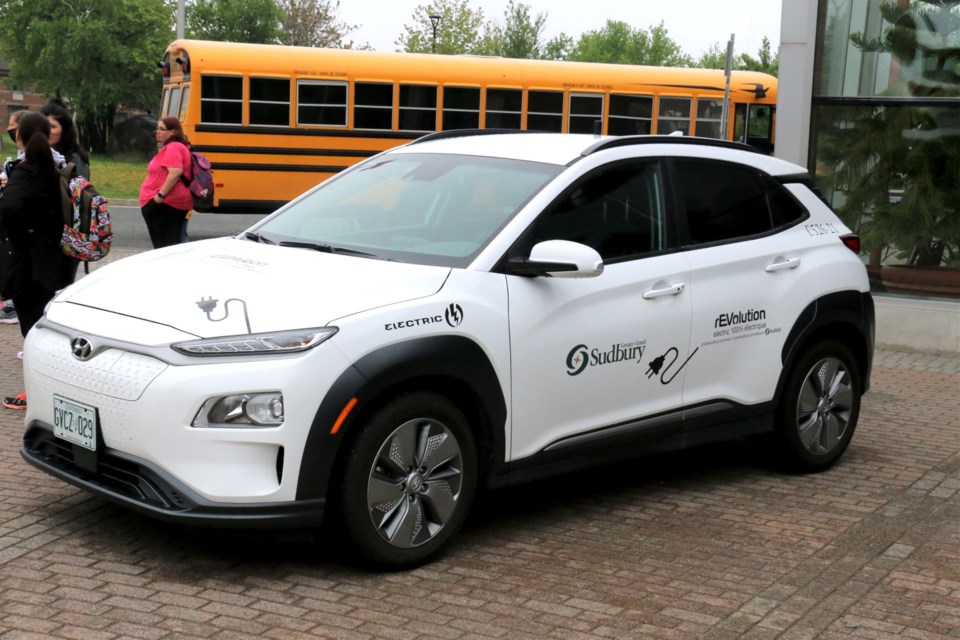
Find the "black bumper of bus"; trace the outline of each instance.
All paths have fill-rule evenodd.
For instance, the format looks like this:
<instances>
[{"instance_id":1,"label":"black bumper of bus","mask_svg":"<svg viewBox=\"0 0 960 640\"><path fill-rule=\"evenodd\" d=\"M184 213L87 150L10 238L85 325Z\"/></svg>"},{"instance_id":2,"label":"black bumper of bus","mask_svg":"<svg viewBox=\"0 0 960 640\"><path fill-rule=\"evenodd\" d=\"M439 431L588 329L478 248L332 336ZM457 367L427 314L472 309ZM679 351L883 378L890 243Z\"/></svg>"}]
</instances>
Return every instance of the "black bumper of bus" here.
<instances>
[{"instance_id":1,"label":"black bumper of bus","mask_svg":"<svg viewBox=\"0 0 960 640\"><path fill-rule=\"evenodd\" d=\"M213 502L204 498L149 462L105 447L97 452L94 460L86 459L86 451L77 452L78 447L55 437L51 426L35 421L28 427L21 446L21 455L27 462L51 475L90 492L149 516L168 522L203 527L258 529L317 528L323 521L325 502L324 498L278 503L262 503L242 504Z\"/></svg>"}]
</instances>

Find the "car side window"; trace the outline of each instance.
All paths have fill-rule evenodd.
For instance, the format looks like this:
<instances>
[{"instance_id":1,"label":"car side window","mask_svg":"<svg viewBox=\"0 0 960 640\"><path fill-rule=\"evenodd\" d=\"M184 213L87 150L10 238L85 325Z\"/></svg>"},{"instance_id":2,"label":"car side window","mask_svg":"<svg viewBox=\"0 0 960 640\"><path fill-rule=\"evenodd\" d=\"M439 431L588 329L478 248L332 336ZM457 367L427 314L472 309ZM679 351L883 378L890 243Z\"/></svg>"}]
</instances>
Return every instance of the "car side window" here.
<instances>
[{"instance_id":1,"label":"car side window","mask_svg":"<svg viewBox=\"0 0 960 640\"><path fill-rule=\"evenodd\" d=\"M616 262L660 250L664 247L663 186L660 163L646 161L621 164L603 168L588 176L552 206L535 224L533 230L533 243L559 239L581 243L594 248L606 262Z\"/></svg>"},{"instance_id":2,"label":"car side window","mask_svg":"<svg viewBox=\"0 0 960 640\"><path fill-rule=\"evenodd\" d=\"M765 233L799 220L805 213L803 207L774 179L752 168L733 164L692 159L677 159L674 166L679 190L679 203L686 222L687 235L690 244L702 244L739 239Z\"/></svg>"}]
</instances>

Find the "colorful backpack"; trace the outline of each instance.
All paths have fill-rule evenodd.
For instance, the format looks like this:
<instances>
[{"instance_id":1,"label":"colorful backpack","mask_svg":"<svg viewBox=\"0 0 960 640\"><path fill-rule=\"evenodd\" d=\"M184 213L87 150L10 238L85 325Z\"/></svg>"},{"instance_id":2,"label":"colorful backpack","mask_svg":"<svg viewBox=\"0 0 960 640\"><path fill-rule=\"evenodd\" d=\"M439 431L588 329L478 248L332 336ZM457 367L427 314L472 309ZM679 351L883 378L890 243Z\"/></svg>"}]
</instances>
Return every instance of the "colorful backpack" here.
<instances>
[{"instance_id":1,"label":"colorful backpack","mask_svg":"<svg viewBox=\"0 0 960 640\"><path fill-rule=\"evenodd\" d=\"M209 210L213 207L214 188L213 173L210 161L202 154L191 151L192 166L191 176L189 180L181 173L181 178L190 191L193 198L194 208L198 210Z\"/></svg>"},{"instance_id":2,"label":"colorful backpack","mask_svg":"<svg viewBox=\"0 0 960 640\"><path fill-rule=\"evenodd\" d=\"M85 177L75 174L74 163L69 163L60 171L61 191L61 202L63 213L64 228L61 240L61 250L68 256L84 262L98 261L108 254L112 243L112 228L108 202Z\"/></svg>"}]
</instances>

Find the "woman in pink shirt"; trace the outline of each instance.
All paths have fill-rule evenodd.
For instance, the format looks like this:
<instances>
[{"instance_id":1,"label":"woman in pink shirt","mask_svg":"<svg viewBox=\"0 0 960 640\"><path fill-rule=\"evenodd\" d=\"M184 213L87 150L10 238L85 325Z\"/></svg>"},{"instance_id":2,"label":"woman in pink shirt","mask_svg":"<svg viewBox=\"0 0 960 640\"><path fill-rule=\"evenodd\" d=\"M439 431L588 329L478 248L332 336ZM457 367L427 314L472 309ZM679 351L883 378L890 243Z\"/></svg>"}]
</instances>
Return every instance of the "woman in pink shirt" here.
<instances>
[{"instance_id":1,"label":"woman in pink shirt","mask_svg":"<svg viewBox=\"0 0 960 640\"><path fill-rule=\"evenodd\" d=\"M189 172L192 166L188 140L183 131L180 121L175 116L160 118L155 132L159 150L148 166L146 178L141 187L139 201L154 249L177 244L181 241L181 231L193 203L192 195L180 176L190 177Z\"/></svg>"}]
</instances>

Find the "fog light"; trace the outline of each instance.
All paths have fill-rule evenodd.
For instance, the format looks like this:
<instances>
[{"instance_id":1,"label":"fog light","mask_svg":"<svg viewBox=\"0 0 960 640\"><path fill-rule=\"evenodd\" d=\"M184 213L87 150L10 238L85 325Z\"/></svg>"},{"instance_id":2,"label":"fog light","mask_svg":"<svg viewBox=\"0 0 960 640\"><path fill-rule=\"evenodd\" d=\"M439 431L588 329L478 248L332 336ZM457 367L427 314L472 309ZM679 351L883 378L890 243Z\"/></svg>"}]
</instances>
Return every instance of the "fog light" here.
<instances>
[{"instance_id":1,"label":"fog light","mask_svg":"<svg viewBox=\"0 0 960 640\"><path fill-rule=\"evenodd\" d=\"M277 392L252 394L239 394L210 399L206 401L193 422L193 427L274 427L283 423L284 414L282 393Z\"/></svg>"}]
</instances>

